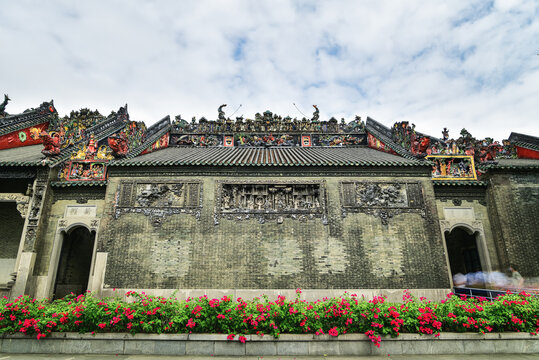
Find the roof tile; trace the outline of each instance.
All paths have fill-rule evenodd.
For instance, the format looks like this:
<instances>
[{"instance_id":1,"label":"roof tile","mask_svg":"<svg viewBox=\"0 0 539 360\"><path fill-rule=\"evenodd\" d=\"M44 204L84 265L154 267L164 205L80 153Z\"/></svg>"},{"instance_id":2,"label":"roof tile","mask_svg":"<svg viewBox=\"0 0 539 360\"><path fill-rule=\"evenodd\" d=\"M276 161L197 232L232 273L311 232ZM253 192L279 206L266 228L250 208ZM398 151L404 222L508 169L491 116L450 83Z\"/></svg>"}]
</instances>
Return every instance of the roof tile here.
<instances>
[{"instance_id":1,"label":"roof tile","mask_svg":"<svg viewBox=\"0 0 539 360\"><path fill-rule=\"evenodd\" d=\"M205 148L171 147L129 159L124 159L111 162L111 166L151 166L160 165L169 166L173 165L180 166L196 165L249 166L429 166L428 163L413 159L409 159L378 151L367 147L345 148L314 147L308 148L299 147L289 148L237 148L211 147Z\"/></svg>"}]
</instances>

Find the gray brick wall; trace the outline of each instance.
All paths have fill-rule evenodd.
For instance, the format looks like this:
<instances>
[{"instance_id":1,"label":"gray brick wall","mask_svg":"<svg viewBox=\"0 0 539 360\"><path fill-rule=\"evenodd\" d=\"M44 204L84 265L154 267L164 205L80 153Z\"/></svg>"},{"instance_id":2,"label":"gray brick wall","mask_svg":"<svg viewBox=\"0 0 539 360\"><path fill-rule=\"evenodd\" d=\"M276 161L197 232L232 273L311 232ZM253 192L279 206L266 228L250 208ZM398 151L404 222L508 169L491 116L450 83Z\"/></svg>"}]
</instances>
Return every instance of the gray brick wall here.
<instances>
[{"instance_id":1,"label":"gray brick wall","mask_svg":"<svg viewBox=\"0 0 539 360\"><path fill-rule=\"evenodd\" d=\"M539 177L533 173L508 174L496 173L491 176L491 184L488 190L488 200L489 216L493 225L493 234L501 259L501 265L506 269L510 263L515 265L524 277L535 277L539 275Z\"/></svg>"},{"instance_id":2,"label":"gray brick wall","mask_svg":"<svg viewBox=\"0 0 539 360\"><path fill-rule=\"evenodd\" d=\"M342 218L339 183L343 178L325 178L327 189L328 225L323 225L321 218L304 222L286 218L283 223L269 222L262 224L253 219L240 221L221 219L219 225L214 225L215 180L227 180L224 177L203 177L203 207L199 221L193 214L178 214L166 216L160 226L154 226L149 217L139 213L122 214L118 219L113 218L114 203L121 178L109 178L105 209L107 216L103 219L99 245L100 250L108 252L105 286L122 288L241 288L250 289L283 288L445 288L449 286L432 186L429 179L421 179L424 189L426 218L416 213L405 213L394 216L385 226L378 217L362 213L351 213ZM162 177L139 179L158 181L201 180L186 177L182 178ZM378 180L371 178L346 178L346 180ZM394 181L399 179L378 178L379 181ZM321 178L308 177L304 180L320 180ZM270 179L287 180L275 177Z\"/></svg>"}]
</instances>

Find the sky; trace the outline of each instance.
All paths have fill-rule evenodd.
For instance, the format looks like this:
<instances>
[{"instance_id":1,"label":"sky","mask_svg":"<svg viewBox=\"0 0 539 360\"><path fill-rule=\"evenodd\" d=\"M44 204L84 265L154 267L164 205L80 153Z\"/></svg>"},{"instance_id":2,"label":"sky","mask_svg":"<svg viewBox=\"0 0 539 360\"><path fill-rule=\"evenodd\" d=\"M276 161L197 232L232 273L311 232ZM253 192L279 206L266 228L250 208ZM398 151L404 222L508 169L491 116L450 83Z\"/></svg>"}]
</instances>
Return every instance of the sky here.
<instances>
[{"instance_id":1,"label":"sky","mask_svg":"<svg viewBox=\"0 0 539 360\"><path fill-rule=\"evenodd\" d=\"M440 137L443 126L449 128L451 137L457 137L463 127L478 138L506 139L511 131L539 136L539 0L452 1L287 1L281 0L215 1L23 1L0 0L0 94L7 93L12 100L5 110L9 113L18 113L52 99L61 116L85 106L107 114L127 103L131 119L151 125L165 116L217 118L217 106L225 103L227 116L253 118L255 113L269 110L282 116L311 117L314 103L319 106L321 120L333 117L350 121L357 114L364 119L368 116L388 126L397 121L411 121L418 131Z\"/></svg>"}]
</instances>

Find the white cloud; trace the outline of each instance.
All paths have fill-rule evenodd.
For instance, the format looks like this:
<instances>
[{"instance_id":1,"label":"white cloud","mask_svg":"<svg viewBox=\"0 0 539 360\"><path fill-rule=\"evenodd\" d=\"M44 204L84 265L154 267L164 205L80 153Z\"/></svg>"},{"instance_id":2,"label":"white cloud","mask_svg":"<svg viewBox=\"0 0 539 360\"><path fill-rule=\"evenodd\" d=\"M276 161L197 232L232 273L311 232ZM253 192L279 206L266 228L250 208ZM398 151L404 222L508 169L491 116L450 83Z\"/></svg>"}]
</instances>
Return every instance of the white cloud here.
<instances>
[{"instance_id":1,"label":"white cloud","mask_svg":"<svg viewBox=\"0 0 539 360\"><path fill-rule=\"evenodd\" d=\"M444 125L456 136L464 126L477 137L491 136L501 140L514 131L538 135L539 61L537 42L539 35L539 4L532 1L465 1L439 2L409 1L405 2L385 1L361 3L353 1L204 1L182 2L165 1L33 2L4 2L0 14L1 90L14 99L6 110L18 112L53 97L61 114L83 107L97 108L105 114L128 102L132 118L151 124L167 114L215 118L219 104L228 103L227 113L231 114L242 103L237 115L252 116L267 109L280 114L302 117L293 106L294 101L307 115L312 112L312 104L319 104L322 117L352 118L354 114L368 115L389 126L395 121L408 120L415 123L418 130L438 137Z\"/></svg>"}]
</instances>

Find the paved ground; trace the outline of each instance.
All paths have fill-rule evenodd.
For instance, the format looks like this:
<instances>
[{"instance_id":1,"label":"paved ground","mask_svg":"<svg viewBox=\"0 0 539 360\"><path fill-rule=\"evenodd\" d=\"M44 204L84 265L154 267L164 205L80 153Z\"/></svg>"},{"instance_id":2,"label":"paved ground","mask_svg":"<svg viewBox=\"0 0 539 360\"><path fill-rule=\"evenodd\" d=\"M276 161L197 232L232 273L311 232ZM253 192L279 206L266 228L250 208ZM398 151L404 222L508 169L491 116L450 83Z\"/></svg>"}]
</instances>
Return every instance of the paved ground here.
<instances>
[{"instance_id":1,"label":"paved ground","mask_svg":"<svg viewBox=\"0 0 539 360\"><path fill-rule=\"evenodd\" d=\"M532 355L518 354L497 354L495 355L407 355L369 356L354 357L352 356L299 356L295 357L291 356L267 356L261 357L245 356L240 358L246 360L305 360L309 359L330 360L353 360L351 359L372 360L388 359L399 360L463 360L467 359L480 360L535 360L539 359L539 354ZM229 357L183 356L158 356L136 355L72 355L30 354L4 354L0 353L0 360L34 360L38 359L47 360L96 360L100 359L109 360L117 359L130 360L174 360L172 359L186 360L190 359L197 360L211 360L215 359L224 360L229 360L238 359L238 357Z\"/></svg>"}]
</instances>

